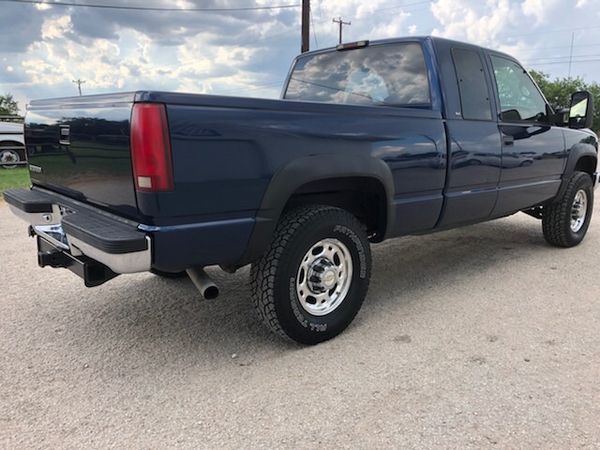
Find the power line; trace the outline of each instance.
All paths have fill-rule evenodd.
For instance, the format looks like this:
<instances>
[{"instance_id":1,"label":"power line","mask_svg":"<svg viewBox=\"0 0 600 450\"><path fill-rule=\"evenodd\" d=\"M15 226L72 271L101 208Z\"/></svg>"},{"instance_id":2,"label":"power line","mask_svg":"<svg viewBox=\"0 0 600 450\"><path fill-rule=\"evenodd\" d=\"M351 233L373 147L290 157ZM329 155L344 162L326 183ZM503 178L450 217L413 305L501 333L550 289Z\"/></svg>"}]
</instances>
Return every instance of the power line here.
<instances>
[{"instance_id":1,"label":"power line","mask_svg":"<svg viewBox=\"0 0 600 450\"><path fill-rule=\"evenodd\" d=\"M549 30L545 31L540 31L532 32L517 34L509 34L497 36L500 37L509 38L543 34L558 33L578 31L592 29L596 29L600 28L600 24L595 26L590 26L570 28L554 29Z\"/></svg>"},{"instance_id":2,"label":"power line","mask_svg":"<svg viewBox=\"0 0 600 450\"><path fill-rule=\"evenodd\" d=\"M575 58L596 57L600 57L600 54L582 54L581 55L577 55L555 56L544 57L534 58L530 58L526 60L529 61L538 61L543 62L543 60L568 60L566 61L561 61L567 63L569 58Z\"/></svg>"},{"instance_id":3,"label":"power line","mask_svg":"<svg viewBox=\"0 0 600 450\"><path fill-rule=\"evenodd\" d=\"M570 48L570 45L565 45L563 46L558 46L540 47L535 50L563 49L564 48ZM600 43L597 43L593 44L578 44L574 45L574 48L587 47L595 47L600 46Z\"/></svg>"},{"instance_id":4,"label":"power line","mask_svg":"<svg viewBox=\"0 0 600 450\"><path fill-rule=\"evenodd\" d=\"M405 3L401 5L389 6L381 8L377 8L377 9L373 11L373 13L394 9L398 9L419 5L428 4L433 2L435 0L421 0L423 1L418 1L409 3Z\"/></svg>"},{"instance_id":5,"label":"power line","mask_svg":"<svg viewBox=\"0 0 600 450\"><path fill-rule=\"evenodd\" d=\"M534 63L523 62L523 64L532 66L547 65L555 65L559 64L564 65L566 61L550 61L548 62L532 62ZM600 58L595 58L597 59L578 60L574 60L573 59L572 64L579 63L584 63L599 62Z\"/></svg>"},{"instance_id":6,"label":"power line","mask_svg":"<svg viewBox=\"0 0 600 450\"><path fill-rule=\"evenodd\" d=\"M398 9L421 5L428 4L432 3L435 0L422 0L413 2L378 8L369 13L369 17L375 15L377 15L383 12L394 9ZM319 6L319 12L317 16L318 20L322 18L323 14Z\"/></svg>"},{"instance_id":7,"label":"power line","mask_svg":"<svg viewBox=\"0 0 600 450\"><path fill-rule=\"evenodd\" d=\"M74 7L79 7L124 10L146 11L181 12L232 12L281 9L298 8L302 5L299 4L276 5L268 6L241 7L229 8L181 8L143 7L86 3L80 3L64 1L30 0L0 0L2 2L45 5L51 6Z\"/></svg>"},{"instance_id":8,"label":"power line","mask_svg":"<svg viewBox=\"0 0 600 450\"><path fill-rule=\"evenodd\" d=\"M318 42L317 38L316 29L314 25L312 10L312 9L309 10L311 27L313 31L313 35L315 43L315 48L318 48Z\"/></svg>"}]
</instances>

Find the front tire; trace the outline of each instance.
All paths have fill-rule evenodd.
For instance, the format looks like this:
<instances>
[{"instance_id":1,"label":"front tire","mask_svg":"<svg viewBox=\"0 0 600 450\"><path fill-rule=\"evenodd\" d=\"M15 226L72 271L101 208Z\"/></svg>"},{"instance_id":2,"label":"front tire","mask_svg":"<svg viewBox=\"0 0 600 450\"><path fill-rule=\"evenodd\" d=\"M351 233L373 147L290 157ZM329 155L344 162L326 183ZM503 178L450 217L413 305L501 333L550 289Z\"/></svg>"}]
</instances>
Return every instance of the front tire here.
<instances>
[{"instance_id":1,"label":"front tire","mask_svg":"<svg viewBox=\"0 0 600 450\"><path fill-rule=\"evenodd\" d=\"M337 336L350 324L360 309L367 292L371 273L371 257L369 243L363 226L353 215L341 209L328 206L312 205L291 210L282 217L276 229L273 241L264 256L251 267L251 297L259 316L269 329L277 334L303 344L316 344Z\"/></svg>"},{"instance_id":2,"label":"front tire","mask_svg":"<svg viewBox=\"0 0 600 450\"><path fill-rule=\"evenodd\" d=\"M582 172L575 172L569 180L566 188L560 197L555 199L553 203L544 207L542 221L543 234L547 242L554 246L566 248L578 245L585 237L592 217L594 196L593 183L589 174Z\"/></svg>"}]
</instances>

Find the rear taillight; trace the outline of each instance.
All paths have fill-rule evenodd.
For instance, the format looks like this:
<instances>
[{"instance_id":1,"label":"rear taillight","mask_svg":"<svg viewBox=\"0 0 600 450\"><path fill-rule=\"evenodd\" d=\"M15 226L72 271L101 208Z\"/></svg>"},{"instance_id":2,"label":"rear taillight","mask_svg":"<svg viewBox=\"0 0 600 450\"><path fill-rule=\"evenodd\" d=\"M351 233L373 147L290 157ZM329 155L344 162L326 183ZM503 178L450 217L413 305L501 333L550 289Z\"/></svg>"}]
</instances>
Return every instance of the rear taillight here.
<instances>
[{"instance_id":1,"label":"rear taillight","mask_svg":"<svg viewBox=\"0 0 600 450\"><path fill-rule=\"evenodd\" d=\"M131 152L136 189L140 191L155 192L173 191L174 187L170 140L165 105L150 103L135 103L133 107L131 122Z\"/></svg>"}]
</instances>

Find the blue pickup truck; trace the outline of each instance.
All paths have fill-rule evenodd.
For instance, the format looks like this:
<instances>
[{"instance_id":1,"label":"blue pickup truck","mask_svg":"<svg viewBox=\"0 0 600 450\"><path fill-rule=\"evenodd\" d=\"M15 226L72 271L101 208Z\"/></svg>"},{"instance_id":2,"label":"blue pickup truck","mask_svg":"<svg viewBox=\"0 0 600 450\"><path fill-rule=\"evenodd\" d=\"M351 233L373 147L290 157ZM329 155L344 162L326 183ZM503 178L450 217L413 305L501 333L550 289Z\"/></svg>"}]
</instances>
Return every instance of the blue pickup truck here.
<instances>
[{"instance_id":1,"label":"blue pickup truck","mask_svg":"<svg viewBox=\"0 0 600 450\"><path fill-rule=\"evenodd\" d=\"M582 242L592 218L594 188L598 183L597 163L598 141L591 128L593 101L588 92L574 92L570 110L554 112L526 70L512 56L472 45L433 37L409 37L372 42L361 41L303 54L294 60L279 100L256 99L149 91L33 101L26 115L25 136L32 182L32 189L10 190L3 195L12 210L30 224L29 234L37 239L39 266L67 268L83 278L86 286L97 286L120 274L148 271L164 276L188 275L206 298L214 298L219 291L202 268L216 264L229 273L251 263L251 298L261 319L274 332L303 344L313 344L332 338L344 330L357 314L367 293L371 269L370 243L405 235L429 233L507 216L521 211L541 220L544 237L551 246L572 247Z\"/></svg>"}]
</instances>

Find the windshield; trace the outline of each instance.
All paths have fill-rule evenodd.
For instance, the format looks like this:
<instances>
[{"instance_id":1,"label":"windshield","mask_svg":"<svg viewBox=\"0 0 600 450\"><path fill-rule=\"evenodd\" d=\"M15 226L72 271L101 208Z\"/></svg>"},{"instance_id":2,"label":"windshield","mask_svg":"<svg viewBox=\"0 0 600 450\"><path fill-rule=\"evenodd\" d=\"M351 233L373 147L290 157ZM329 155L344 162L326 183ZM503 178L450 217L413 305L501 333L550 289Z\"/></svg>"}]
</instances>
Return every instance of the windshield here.
<instances>
[{"instance_id":1,"label":"windshield","mask_svg":"<svg viewBox=\"0 0 600 450\"><path fill-rule=\"evenodd\" d=\"M427 107L430 103L429 84L423 53L419 43L400 43L394 44L376 45L359 49L344 51L333 51L299 58L294 67L284 97L285 99L344 104Z\"/></svg>"}]
</instances>

